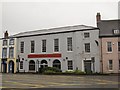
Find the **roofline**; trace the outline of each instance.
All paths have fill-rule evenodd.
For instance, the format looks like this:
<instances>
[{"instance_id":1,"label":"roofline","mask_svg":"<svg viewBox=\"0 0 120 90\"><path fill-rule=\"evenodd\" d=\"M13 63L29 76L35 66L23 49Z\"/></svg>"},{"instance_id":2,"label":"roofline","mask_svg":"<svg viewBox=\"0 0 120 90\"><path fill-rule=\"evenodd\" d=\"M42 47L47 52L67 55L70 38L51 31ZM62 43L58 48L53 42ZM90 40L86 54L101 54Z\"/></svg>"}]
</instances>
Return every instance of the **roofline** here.
<instances>
[{"instance_id":1,"label":"roofline","mask_svg":"<svg viewBox=\"0 0 120 90\"><path fill-rule=\"evenodd\" d=\"M91 29L82 29L78 30L77 28L77 30L69 31L55 32L48 33L40 34L29 35L19 36L13 36L13 38L19 38L26 37L37 36L48 35L53 34L66 33L72 32L83 31L93 30L97 30L98 29L99 31L99 28L95 28ZM12 37L11 36L11 38L12 38Z\"/></svg>"},{"instance_id":2,"label":"roofline","mask_svg":"<svg viewBox=\"0 0 120 90\"><path fill-rule=\"evenodd\" d=\"M120 35L106 35L104 36L99 36L99 38L107 38L116 37L120 37Z\"/></svg>"}]
</instances>

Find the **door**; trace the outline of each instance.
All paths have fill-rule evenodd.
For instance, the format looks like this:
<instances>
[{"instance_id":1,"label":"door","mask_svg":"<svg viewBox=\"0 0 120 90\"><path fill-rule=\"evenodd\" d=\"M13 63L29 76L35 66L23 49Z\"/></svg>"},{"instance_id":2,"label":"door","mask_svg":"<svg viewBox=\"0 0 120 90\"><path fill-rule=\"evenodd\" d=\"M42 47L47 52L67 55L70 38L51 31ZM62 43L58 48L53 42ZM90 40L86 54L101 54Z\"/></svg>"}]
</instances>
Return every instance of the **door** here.
<instances>
[{"instance_id":1,"label":"door","mask_svg":"<svg viewBox=\"0 0 120 90\"><path fill-rule=\"evenodd\" d=\"M92 73L91 66L91 61L89 60L85 61L84 62L84 69L86 70L83 70L87 73Z\"/></svg>"}]
</instances>

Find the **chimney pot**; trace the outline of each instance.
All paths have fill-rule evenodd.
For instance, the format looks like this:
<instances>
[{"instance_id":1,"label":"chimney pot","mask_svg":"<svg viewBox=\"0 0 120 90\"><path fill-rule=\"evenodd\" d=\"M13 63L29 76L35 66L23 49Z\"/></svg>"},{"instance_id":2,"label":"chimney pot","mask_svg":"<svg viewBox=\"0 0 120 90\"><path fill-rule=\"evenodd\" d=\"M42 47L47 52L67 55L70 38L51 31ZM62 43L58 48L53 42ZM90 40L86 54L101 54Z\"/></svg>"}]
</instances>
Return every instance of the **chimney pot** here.
<instances>
[{"instance_id":1,"label":"chimney pot","mask_svg":"<svg viewBox=\"0 0 120 90\"><path fill-rule=\"evenodd\" d=\"M100 13L97 13L96 18L97 24L100 20L101 22L101 17Z\"/></svg>"},{"instance_id":2,"label":"chimney pot","mask_svg":"<svg viewBox=\"0 0 120 90\"><path fill-rule=\"evenodd\" d=\"M5 31L4 36L4 38L8 38L8 31Z\"/></svg>"}]
</instances>

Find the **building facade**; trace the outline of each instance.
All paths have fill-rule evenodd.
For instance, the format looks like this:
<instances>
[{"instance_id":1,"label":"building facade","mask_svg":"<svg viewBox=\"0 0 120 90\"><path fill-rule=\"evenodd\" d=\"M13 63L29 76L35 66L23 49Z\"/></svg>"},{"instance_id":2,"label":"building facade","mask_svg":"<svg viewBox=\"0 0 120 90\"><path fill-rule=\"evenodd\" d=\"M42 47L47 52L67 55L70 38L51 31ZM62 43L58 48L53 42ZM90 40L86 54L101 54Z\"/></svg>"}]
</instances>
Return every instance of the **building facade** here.
<instances>
[{"instance_id":1,"label":"building facade","mask_svg":"<svg viewBox=\"0 0 120 90\"><path fill-rule=\"evenodd\" d=\"M119 73L120 71L120 20L101 20L100 15L99 13L99 15L98 18L99 16L98 23L97 23L99 30L100 28L100 36L99 34L100 39L101 47L100 45L101 51L101 72L106 73Z\"/></svg>"},{"instance_id":2,"label":"building facade","mask_svg":"<svg viewBox=\"0 0 120 90\"><path fill-rule=\"evenodd\" d=\"M17 48L16 43L16 39L11 37L8 37L8 33L7 30L4 34L4 38L0 39L1 45L1 46L0 50L1 48L0 53L0 60L1 64L0 67L1 65L0 69L1 67L0 71L3 73L16 73L16 66L17 68L16 63L16 49L17 51L16 46Z\"/></svg>"},{"instance_id":3,"label":"building facade","mask_svg":"<svg viewBox=\"0 0 120 90\"><path fill-rule=\"evenodd\" d=\"M16 42L17 47L16 52L17 56L16 59L19 59L20 62L16 63L19 68L19 72L38 72L39 67L40 68L49 67L55 67L61 69L64 73L64 71L73 70L79 70L87 72L100 72L100 64L99 41L99 30L98 28L82 25L75 25L77 26L72 26L56 28L42 30L26 32L17 34L10 37L17 38L17 44Z\"/></svg>"}]
</instances>

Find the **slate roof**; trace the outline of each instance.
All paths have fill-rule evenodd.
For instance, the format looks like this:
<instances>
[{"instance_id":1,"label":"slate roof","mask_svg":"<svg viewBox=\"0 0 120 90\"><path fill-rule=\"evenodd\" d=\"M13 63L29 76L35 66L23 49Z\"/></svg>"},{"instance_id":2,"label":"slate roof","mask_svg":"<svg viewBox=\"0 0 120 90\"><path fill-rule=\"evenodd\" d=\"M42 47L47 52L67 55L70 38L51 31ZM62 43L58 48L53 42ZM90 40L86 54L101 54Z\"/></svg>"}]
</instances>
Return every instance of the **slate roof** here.
<instances>
[{"instance_id":1,"label":"slate roof","mask_svg":"<svg viewBox=\"0 0 120 90\"><path fill-rule=\"evenodd\" d=\"M99 28L90 26L83 25L76 25L72 26L68 26L55 28L46 29L38 30L37 30L25 32L23 32L10 36L11 37L23 37L30 36L41 35L44 34L42 35L47 34L56 33L60 33L64 32L62 33L66 32L79 31L90 30L94 30Z\"/></svg>"},{"instance_id":2,"label":"slate roof","mask_svg":"<svg viewBox=\"0 0 120 90\"><path fill-rule=\"evenodd\" d=\"M113 32L113 30L119 30L119 33L120 31L120 20L119 19L117 20L103 20L99 21L97 25L100 30L100 32L99 36L102 37L112 37L110 36L115 37L113 36L117 37L115 36L120 36L120 33L119 34L115 35Z\"/></svg>"}]
</instances>

